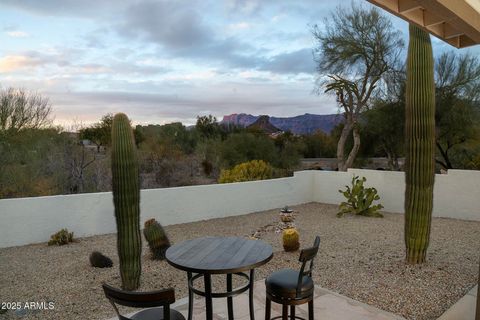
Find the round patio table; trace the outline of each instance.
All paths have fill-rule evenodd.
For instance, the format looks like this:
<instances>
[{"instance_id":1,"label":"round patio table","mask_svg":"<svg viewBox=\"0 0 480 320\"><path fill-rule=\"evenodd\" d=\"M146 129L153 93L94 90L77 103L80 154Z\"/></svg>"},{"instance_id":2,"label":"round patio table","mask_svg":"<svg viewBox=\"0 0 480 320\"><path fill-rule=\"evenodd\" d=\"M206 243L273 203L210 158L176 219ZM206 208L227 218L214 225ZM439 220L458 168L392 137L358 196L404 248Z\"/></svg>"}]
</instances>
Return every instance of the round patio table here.
<instances>
[{"instance_id":1,"label":"round patio table","mask_svg":"<svg viewBox=\"0 0 480 320\"><path fill-rule=\"evenodd\" d=\"M237 295L249 290L249 303L250 319L254 320L253 292L254 286L254 269L267 263L273 256L272 246L260 240L251 240L238 237L204 237L185 241L170 247L166 253L166 261L174 267L187 272L189 294L188 319L192 320L194 294L205 297L206 315L207 320L213 319L212 298L227 298L228 320L234 320L233 309L233 296ZM226 274L226 292L212 292L211 278L212 274ZM234 274L247 279L248 284L236 289L232 288L232 274ZM204 285L204 292L194 287L195 280L203 277Z\"/></svg>"}]
</instances>

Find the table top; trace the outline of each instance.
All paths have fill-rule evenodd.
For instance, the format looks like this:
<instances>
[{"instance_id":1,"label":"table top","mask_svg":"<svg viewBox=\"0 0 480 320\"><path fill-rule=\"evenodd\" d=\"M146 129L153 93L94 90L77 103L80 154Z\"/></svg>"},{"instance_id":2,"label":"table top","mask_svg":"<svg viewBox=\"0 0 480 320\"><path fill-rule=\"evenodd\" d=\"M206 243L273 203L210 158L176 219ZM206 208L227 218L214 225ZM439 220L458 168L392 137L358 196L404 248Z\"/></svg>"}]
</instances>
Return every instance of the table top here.
<instances>
[{"instance_id":1,"label":"table top","mask_svg":"<svg viewBox=\"0 0 480 320\"><path fill-rule=\"evenodd\" d=\"M174 267L185 271L197 273L221 274L241 272L252 269L267 263L273 256L272 246L260 240L253 240L237 237L204 237L185 241L174 245L169 248L166 253L166 260Z\"/></svg>"}]
</instances>

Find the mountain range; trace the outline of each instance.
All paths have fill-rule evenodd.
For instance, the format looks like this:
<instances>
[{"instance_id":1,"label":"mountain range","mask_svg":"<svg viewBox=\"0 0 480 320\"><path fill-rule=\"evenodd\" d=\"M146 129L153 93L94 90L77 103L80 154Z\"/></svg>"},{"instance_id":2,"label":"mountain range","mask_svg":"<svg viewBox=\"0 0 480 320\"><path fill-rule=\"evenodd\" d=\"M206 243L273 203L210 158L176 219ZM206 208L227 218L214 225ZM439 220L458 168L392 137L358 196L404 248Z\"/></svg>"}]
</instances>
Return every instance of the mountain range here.
<instances>
[{"instance_id":1,"label":"mountain range","mask_svg":"<svg viewBox=\"0 0 480 320\"><path fill-rule=\"evenodd\" d=\"M295 134L312 134L320 130L325 133L329 134L335 126L343 121L342 115L336 114L319 115L306 113L307 114L291 117L269 117L269 121L273 126L282 130L283 131L290 131ZM261 116L256 116L249 114L241 113L237 114L225 115L220 123L225 124L231 124L243 127L246 127L256 122Z\"/></svg>"}]
</instances>

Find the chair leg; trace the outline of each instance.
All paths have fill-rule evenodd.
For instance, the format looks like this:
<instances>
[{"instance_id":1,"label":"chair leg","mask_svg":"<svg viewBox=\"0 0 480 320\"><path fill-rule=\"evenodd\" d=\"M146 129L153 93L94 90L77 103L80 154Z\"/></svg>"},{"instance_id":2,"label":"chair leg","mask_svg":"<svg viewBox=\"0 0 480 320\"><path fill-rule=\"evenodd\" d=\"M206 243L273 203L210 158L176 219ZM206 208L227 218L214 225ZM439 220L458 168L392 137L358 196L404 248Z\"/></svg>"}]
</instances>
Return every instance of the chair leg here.
<instances>
[{"instance_id":1,"label":"chair leg","mask_svg":"<svg viewBox=\"0 0 480 320\"><path fill-rule=\"evenodd\" d=\"M270 320L271 318L271 301L267 296L266 300L265 309L265 320Z\"/></svg>"},{"instance_id":2,"label":"chair leg","mask_svg":"<svg viewBox=\"0 0 480 320\"><path fill-rule=\"evenodd\" d=\"M308 314L309 320L314 320L314 302L312 297L312 300L308 302Z\"/></svg>"},{"instance_id":3,"label":"chair leg","mask_svg":"<svg viewBox=\"0 0 480 320\"><path fill-rule=\"evenodd\" d=\"M295 305L291 305L290 308L290 316L291 320L295 320Z\"/></svg>"},{"instance_id":4,"label":"chair leg","mask_svg":"<svg viewBox=\"0 0 480 320\"><path fill-rule=\"evenodd\" d=\"M288 305L284 305L286 304L282 305L282 320L288 320Z\"/></svg>"}]
</instances>

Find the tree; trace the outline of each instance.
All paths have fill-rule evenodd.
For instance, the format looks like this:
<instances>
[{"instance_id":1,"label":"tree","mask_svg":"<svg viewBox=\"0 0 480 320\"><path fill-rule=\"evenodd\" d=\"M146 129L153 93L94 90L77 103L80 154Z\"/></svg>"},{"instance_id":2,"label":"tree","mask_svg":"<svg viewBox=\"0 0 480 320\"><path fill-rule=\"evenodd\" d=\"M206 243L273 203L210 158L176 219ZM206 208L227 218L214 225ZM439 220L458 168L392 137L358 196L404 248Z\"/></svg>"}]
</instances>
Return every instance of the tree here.
<instances>
[{"instance_id":1,"label":"tree","mask_svg":"<svg viewBox=\"0 0 480 320\"><path fill-rule=\"evenodd\" d=\"M359 115L369 107L370 99L373 95L382 93L381 81L387 74L395 72L400 53L404 45L400 32L394 29L389 19L374 8L367 9L353 4L350 9L339 7L331 19L326 20L326 28L323 32L317 25L311 30L318 45L314 50L314 56L319 74L317 81L317 94L322 91L334 93L345 118L344 125L337 147L338 170L346 171L353 163L360 147L360 134L358 126ZM353 134L353 146L346 158L345 144L349 134Z\"/></svg>"},{"instance_id":2,"label":"tree","mask_svg":"<svg viewBox=\"0 0 480 320\"><path fill-rule=\"evenodd\" d=\"M247 162L253 160L263 160L269 163L274 164L278 161L277 150L272 139L265 135L256 135L250 132L244 132L242 133L236 133L232 134L222 143L221 150L221 157L223 160L225 166L229 168L241 163Z\"/></svg>"},{"instance_id":3,"label":"tree","mask_svg":"<svg viewBox=\"0 0 480 320\"><path fill-rule=\"evenodd\" d=\"M479 124L478 126L480 103L480 63L477 57L470 56L469 54L461 55L457 55L452 52L448 52L441 55L438 59L435 67L436 83L436 145L439 156L435 161L445 169L451 169L457 167L464 167L463 163L455 162L455 154L464 153L470 153L466 147L469 142L478 137L479 131Z\"/></svg>"},{"instance_id":4,"label":"tree","mask_svg":"<svg viewBox=\"0 0 480 320\"><path fill-rule=\"evenodd\" d=\"M0 89L0 134L4 134L17 132L23 129L38 129L50 125L52 121L51 114L51 105L49 99L36 92L32 92L21 89L9 88L7 89Z\"/></svg>"},{"instance_id":5,"label":"tree","mask_svg":"<svg viewBox=\"0 0 480 320\"><path fill-rule=\"evenodd\" d=\"M304 154L303 154L305 158L331 158L335 157L335 148L336 150L335 141L331 135L326 134L320 130L315 133L311 135L306 135L302 137L305 145Z\"/></svg>"},{"instance_id":6,"label":"tree","mask_svg":"<svg viewBox=\"0 0 480 320\"><path fill-rule=\"evenodd\" d=\"M403 101L393 102L387 102L379 100L377 101L372 109L365 112L366 123L364 129L371 137L371 139L374 143L376 148L380 149L379 151L387 157L388 161L389 170L400 170L398 159L403 152L404 145L402 137L404 136L405 105Z\"/></svg>"},{"instance_id":7,"label":"tree","mask_svg":"<svg viewBox=\"0 0 480 320\"><path fill-rule=\"evenodd\" d=\"M111 131L113 119L113 114L109 113L109 114L104 115L98 123L96 123L89 127L81 129L79 133L81 139L88 139L97 146L97 151L99 151L102 146L110 145L111 141Z\"/></svg>"},{"instance_id":8,"label":"tree","mask_svg":"<svg viewBox=\"0 0 480 320\"><path fill-rule=\"evenodd\" d=\"M209 115L207 116L197 116L197 120L195 128L203 139L210 139L215 138L221 135L221 129L217 121L216 117L212 116L213 115Z\"/></svg>"}]
</instances>

